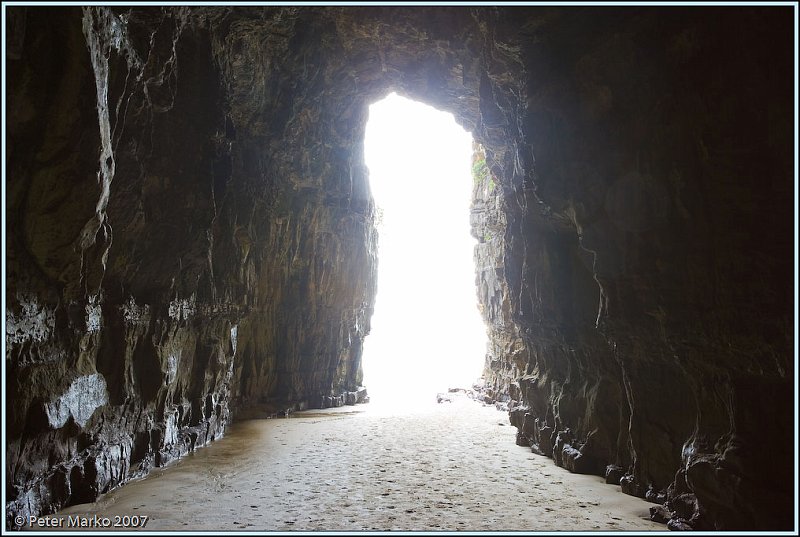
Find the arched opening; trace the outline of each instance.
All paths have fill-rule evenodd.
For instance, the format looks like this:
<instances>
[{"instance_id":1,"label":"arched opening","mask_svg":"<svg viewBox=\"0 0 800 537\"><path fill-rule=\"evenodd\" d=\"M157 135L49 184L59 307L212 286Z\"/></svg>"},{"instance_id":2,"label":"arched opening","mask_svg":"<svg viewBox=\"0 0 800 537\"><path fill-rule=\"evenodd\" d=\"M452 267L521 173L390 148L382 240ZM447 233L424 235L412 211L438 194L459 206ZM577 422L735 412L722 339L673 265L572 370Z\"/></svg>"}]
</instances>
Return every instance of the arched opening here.
<instances>
[{"instance_id":1,"label":"arched opening","mask_svg":"<svg viewBox=\"0 0 800 537\"><path fill-rule=\"evenodd\" d=\"M370 184L378 212L379 243L377 297L370 335L365 340L363 357L364 379L373 403L382 408L396 410L435 403L437 393L452 387L468 388L481 375L486 347L486 331L477 306L473 254L475 240L470 236L469 214L472 186L471 172L472 136L457 124L451 115L393 93L371 106L365 139L365 159L370 171Z\"/></svg>"}]
</instances>

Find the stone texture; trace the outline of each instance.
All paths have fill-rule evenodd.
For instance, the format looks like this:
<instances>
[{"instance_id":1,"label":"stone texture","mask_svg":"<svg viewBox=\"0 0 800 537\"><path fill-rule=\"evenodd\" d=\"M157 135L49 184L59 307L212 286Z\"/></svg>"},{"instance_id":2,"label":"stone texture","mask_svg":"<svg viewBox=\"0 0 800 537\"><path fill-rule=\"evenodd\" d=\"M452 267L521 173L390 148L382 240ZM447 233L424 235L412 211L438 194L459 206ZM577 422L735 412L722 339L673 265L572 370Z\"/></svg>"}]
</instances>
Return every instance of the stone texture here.
<instances>
[{"instance_id":1,"label":"stone texture","mask_svg":"<svg viewBox=\"0 0 800 537\"><path fill-rule=\"evenodd\" d=\"M292 84L304 67L298 58L314 50L314 42L297 49L291 38L297 17L288 10L259 10L266 18L259 32L242 28L254 15L229 16L230 32L214 22L224 13L154 8L133 10L25 8L25 37L18 59L9 59L9 121L7 358L10 401L7 487L9 515L51 512L66 504L86 501L130 478L164 464L220 436L233 415L267 415L281 409L321 406L326 398L351 405L367 399L361 385L361 344L368 331L374 296L375 246L373 211L362 154L363 114L343 125L328 118L325 128ZM274 90L240 95L246 75L268 81L274 68L283 73L270 83ZM242 63L240 55L257 53L264 38L274 41L262 63ZM342 108L332 104L324 113L341 118Z\"/></svg>"},{"instance_id":2,"label":"stone texture","mask_svg":"<svg viewBox=\"0 0 800 537\"><path fill-rule=\"evenodd\" d=\"M491 158L497 211L487 211L486 195L475 196L473 234L484 243L476 249L482 302L493 342L487 361L486 377L496 394L513 398L511 418L526 443L569 469L580 471L583 456L597 461L585 469L602 475L607 464L624 468L622 491L672 505L684 492L694 498L670 526L700 529L774 529L791 527L792 417L791 270L791 156L789 41L792 32L780 22L781 10L576 10L544 9L503 33L519 45L527 76L523 117L508 110L505 119L520 129L507 137L524 142L501 158ZM755 454L766 441L776 448L768 462Z\"/></svg>"},{"instance_id":3,"label":"stone texture","mask_svg":"<svg viewBox=\"0 0 800 537\"><path fill-rule=\"evenodd\" d=\"M174 7L9 7L7 23L7 282L6 331L8 460L6 485L8 515L47 512L85 500L219 437L232 416L263 415L363 401L360 360L374 301L377 239L362 145L368 105L392 90L452 113L476 138L472 231L476 238L476 284L490 339L482 397L508 408L520 442L574 471L604 474L611 465L627 493L662 499L675 529L788 529L792 507L792 263L792 32L790 7L643 8L569 7Z\"/></svg>"}]
</instances>

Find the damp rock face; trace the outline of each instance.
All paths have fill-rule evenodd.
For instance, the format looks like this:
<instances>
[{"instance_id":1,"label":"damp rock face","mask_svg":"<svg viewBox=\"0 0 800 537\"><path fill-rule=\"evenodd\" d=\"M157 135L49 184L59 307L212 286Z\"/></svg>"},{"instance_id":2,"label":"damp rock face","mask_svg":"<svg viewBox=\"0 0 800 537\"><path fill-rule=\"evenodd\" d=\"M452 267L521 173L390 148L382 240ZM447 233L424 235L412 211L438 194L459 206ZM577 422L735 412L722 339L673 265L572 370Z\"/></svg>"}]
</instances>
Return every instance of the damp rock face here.
<instances>
[{"instance_id":1,"label":"damp rock face","mask_svg":"<svg viewBox=\"0 0 800 537\"><path fill-rule=\"evenodd\" d=\"M476 185L473 217L479 292L492 339L486 363L487 388L497 400L508 400L512 424L519 428L518 441L570 470L604 476L624 491L664 505L672 526L699 530L791 528L792 416L791 212L792 173L789 167L788 79L787 34L778 11L747 10L642 12L602 10L540 10L513 32L526 73L524 113L504 112L504 118L522 134L508 137L522 142L502 159L487 153L490 170Z\"/></svg>"},{"instance_id":2,"label":"damp rock face","mask_svg":"<svg viewBox=\"0 0 800 537\"><path fill-rule=\"evenodd\" d=\"M362 145L368 106L392 90L450 112L475 136L473 228L478 295L490 337L485 374L488 397L509 407L518 440L570 470L603 475L627 492L664 504L658 515L675 527L702 529L785 529L791 526L792 488L792 139L791 18L788 8L641 9L621 8L168 7L100 8L11 7L8 11L7 281L6 348L8 413L7 526L15 515L47 513L86 500L220 437L231 418L365 401L360 364L376 292L377 238Z\"/></svg>"}]
</instances>

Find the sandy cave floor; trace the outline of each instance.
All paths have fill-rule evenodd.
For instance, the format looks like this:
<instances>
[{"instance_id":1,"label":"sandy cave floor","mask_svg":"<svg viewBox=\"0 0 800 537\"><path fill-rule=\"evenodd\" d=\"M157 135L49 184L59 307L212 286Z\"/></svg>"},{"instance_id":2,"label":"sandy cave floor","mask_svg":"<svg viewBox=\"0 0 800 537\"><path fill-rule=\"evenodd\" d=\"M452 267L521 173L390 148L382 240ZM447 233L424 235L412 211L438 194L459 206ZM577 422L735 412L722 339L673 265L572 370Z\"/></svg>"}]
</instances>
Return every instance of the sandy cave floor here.
<instances>
[{"instance_id":1,"label":"sandy cave floor","mask_svg":"<svg viewBox=\"0 0 800 537\"><path fill-rule=\"evenodd\" d=\"M146 530L288 531L358 531L389 530L426 531L621 531L666 530L665 526L648 520L648 502L621 493L619 486L608 485L599 477L573 474L515 444L516 429L509 425L507 414L460 396L451 403L434 403L393 416L373 404L295 413L290 419L249 420L231 425L225 437L167 467L153 471L147 478L134 481L100 498L96 503L68 507L58 515L148 515Z\"/></svg>"}]
</instances>

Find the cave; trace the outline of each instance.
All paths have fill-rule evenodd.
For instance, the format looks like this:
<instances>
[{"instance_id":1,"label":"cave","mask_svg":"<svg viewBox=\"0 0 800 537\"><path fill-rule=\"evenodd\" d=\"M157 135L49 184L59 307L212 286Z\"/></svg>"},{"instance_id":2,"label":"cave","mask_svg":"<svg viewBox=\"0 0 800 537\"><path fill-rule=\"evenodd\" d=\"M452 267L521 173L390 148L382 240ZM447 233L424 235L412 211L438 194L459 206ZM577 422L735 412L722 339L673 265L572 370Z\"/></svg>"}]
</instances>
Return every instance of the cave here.
<instances>
[{"instance_id":1,"label":"cave","mask_svg":"<svg viewBox=\"0 0 800 537\"><path fill-rule=\"evenodd\" d=\"M209 444L235 420L282 411L325 408L364 402L361 357L374 306L377 259L376 212L362 150L368 107L391 91L450 113L481 147L485 167L471 209L477 291L488 335L482 397L506 408L518 442L572 472L601 476L627 493L653 502L670 528L708 530L796 530L795 134L795 6L315 6L69 7L4 5L5 23L5 492L6 528L15 527L14 517L46 514L88 500Z\"/></svg>"},{"instance_id":2,"label":"cave","mask_svg":"<svg viewBox=\"0 0 800 537\"><path fill-rule=\"evenodd\" d=\"M457 124L453 116L393 93L370 106L364 142L365 162L369 169L370 188L376 208L376 227L378 231L378 268L376 297L370 332L364 343L362 365L372 407L403 408L426 404L434 393L448 393L454 386L471 387L481 375L486 347L486 333L477 303L474 266L474 239L470 226L470 208L473 190L478 187L478 175L473 174L473 158L477 149L470 134ZM426 185L423 195L419 189L420 183Z\"/></svg>"}]
</instances>

